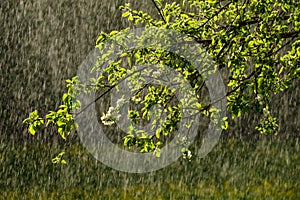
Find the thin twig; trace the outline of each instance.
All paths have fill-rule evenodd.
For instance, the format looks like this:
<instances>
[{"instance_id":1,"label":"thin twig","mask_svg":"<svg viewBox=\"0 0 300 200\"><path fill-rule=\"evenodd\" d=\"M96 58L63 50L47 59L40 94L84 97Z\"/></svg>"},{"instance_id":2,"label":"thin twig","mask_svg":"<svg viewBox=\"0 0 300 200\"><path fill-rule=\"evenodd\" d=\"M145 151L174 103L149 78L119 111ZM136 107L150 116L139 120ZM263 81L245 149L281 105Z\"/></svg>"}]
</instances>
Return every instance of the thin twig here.
<instances>
[{"instance_id":1,"label":"thin twig","mask_svg":"<svg viewBox=\"0 0 300 200\"><path fill-rule=\"evenodd\" d=\"M86 105L84 108L77 113L73 113L77 116L76 117L83 112L89 107L93 104L95 103L105 95L108 93L119 84L136 73L140 72L145 69L147 68L145 67L143 68L142 68L138 70L135 71L127 76L126 76L119 81L120 82L113 84L115 85L110 86L110 88L103 93L94 100Z\"/></svg>"},{"instance_id":2,"label":"thin twig","mask_svg":"<svg viewBox=\"0 0 300 200\"><path fill-rule=\"evenodd\" d=\"M152 0L152 1L159 13L161 17L165 23L166 24L167 23L160 9L155 1L156 0Z\"/></svg>"},{"instance_id":3,"label":"thin twig","mask_svg":"<svg viewBox=\"0 0 300 200\"><path fill-rule=\"evenodd\" d=\"M228 3L218 10L218 12L217 12L209 18L199 27L198 28L199 31L199 28L203 27L212 19L216 16L223 10L233 2L230 2Z\"/></svg>"}]
</instances>

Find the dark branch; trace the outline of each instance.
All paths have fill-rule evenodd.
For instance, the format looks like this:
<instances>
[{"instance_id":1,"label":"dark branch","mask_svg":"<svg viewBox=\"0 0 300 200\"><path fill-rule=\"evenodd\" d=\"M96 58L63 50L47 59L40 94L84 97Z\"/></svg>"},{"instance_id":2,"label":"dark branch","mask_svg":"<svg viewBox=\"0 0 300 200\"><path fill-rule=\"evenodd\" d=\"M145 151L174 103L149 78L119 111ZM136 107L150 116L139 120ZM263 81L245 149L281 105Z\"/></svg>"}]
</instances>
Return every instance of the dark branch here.
<instances>
[{"instance_id":1,"label":"dark branch","mask_svg":"<svg viewBox=\"0 0 300 200\"><path fill-rule=\"evenodd\" d=\"M159 13L164 22L167 23L160 9L155 1L156 0L152 0L152 1Z\"/></svg>"},{"instance_id":2,"label":"dark branch","mask_svg":"<svg viewBox=\"0 0 300 200\"><path fill-rule=\"evenodd\" d=\"M99 96L93 101L89 103L84 107L77 113L73 113L75 114L75 117L82 113L83 112L89 107L93 104L95 103L105 95L108 93L119 84L128 78L135 74L140 72L145 69L147 68L145 67L144 67L140 69L135 71L127 76L126 76L123 78L119 80L119 82L114 84L107 89L109 90L107 90Z\"/></svg>"},{"instance_id":3,"label":"dark branch","mask_svg":"<svg viewBox=\"0 0 300 200\"><path fill-rule=\"evenodd\" d=\"M233 2L230 2L228 3L218 10L218 12L217 12L212 16L205 21L199 28L198 26L198 29L205 26L208 22L216 16L223 10Z\"/></svg>"},{"instance_id":4,"label":"dark branch","mask_svg":"<svg viewBox=\"0 0 300 200\"><path fill-rule=\"evenodd\" d=\"M296 37L300 32L300 31L292 31L288 32L280 33L280 37L283 38L287 38Z\"/></svg>"}]
</instances>

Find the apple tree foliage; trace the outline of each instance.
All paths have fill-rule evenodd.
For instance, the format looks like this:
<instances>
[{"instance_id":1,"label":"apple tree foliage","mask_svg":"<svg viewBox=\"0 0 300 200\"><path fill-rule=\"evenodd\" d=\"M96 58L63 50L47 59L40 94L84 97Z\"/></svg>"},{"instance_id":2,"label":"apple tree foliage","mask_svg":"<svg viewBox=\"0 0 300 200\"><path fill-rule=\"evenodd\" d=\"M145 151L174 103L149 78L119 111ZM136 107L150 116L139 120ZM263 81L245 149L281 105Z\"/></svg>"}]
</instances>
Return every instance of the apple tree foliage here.
<instances>
[{"instance_id":1,"label":"apple tree foliage","mask_svg":"<svg viewBox=\"0 0 300 200\"><path fill-rule=\"evenodd\" d=\"M268 0L264 1L254 0L235 1L231 0L186 0L179 3L166 3L161 0L152 0L153 4L156 8L158 15L154 17L145 12L132 9L129 4L120 7L125 18L132 22L133 27L155 27L173 30L183 34L188 38L200 44L207 51L214 62L218 70L225 71L228 76L223 78L226 85L226 93L228 117L234 118L253 109L261 115L261 119L256 128L261 134L272 135L277 134L277 119L269 113L270 96L288 89L294 79L299 78L300 74L299 60L300 54L300 2L292 0ZM73 116L80 113L82 108L79 100L76 99L81 92L90 92L94 90L108 91L118 86L119 82L128 79L134 80L134 75L130 73L136 64L162 64L170 67L181 74L190 84L196 93L197 100L195 106L198 111L209 117L216 112L211 103L203 102L198 94L203 89L204 81L199 72L187 61L174 53L152 48L145 48L131 50L120 55L118 59L110 61L99 77L91 79L91 84L87 86L81 84L77 76L67 81L68 92L62 96L62 104L57 111L51 111L43 119L39 116L37 111L32 112L24 122L29 124L29 132L34 135L40 126L54 124L61 137L65 139L76 132L77 126ZM153 152L159 157L159 147L166 141L162 138L174 133L182 116L179 103L171 103L175 92L165 87L145 83L141 88L134 88L136 94L129 99L121 99L118 103L129 101L143 106L139 109L131 109L128 113L128 118L136 122L150 119L150 107L155 104L160 104L167 117L156 124L155 134L150 136L145 132L137 130L132 127L128 127L128 135L124 137L124 145L129 148L134 148L141 152ZM101 120L104 125L111 126L120 117L115 107L110 107L107 112L102 115ZM108 33L101 33L96 42L96 47L102 50L105 42L124 30ZM228 125L227 119L223 117L220 127L226 129ZM122 65L124 58L129 58L126 66ZM104 55L98 61L104 60L109 61ZM101 98L108 92L104 92L95 101ZM97 70L96 65L93 70Z\"/></svg>"}]
</instances>

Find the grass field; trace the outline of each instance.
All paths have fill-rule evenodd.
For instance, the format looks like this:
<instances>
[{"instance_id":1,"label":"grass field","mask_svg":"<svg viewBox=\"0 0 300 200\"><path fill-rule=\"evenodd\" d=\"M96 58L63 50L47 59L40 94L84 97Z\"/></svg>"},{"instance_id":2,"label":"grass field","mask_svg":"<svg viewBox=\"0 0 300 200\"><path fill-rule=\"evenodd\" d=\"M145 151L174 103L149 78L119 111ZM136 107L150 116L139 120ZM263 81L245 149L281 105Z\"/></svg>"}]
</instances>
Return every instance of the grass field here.
<instances>
[{"instance_id":1,"label":"grass field","mask_svg":"<svg viewBox=\"0 0 300 200\"><path fill-rule=\"evenodd\" d=\"M95 159L79 145L72 146L66 156L67 165L56 165L51 163L51 158L60 151L59 147L51 147L44 145L26 145L0 144L0 199L281 199L300 199L300 145L298 139L281 140L265 139L251 141L247 140L230 139L222 141L217 145L209 155L201 159L194 158L191 162L181 159L167 167L156 172L141 174L132 174L116 171L107 167Z\"/></svg>"}]
</instances>

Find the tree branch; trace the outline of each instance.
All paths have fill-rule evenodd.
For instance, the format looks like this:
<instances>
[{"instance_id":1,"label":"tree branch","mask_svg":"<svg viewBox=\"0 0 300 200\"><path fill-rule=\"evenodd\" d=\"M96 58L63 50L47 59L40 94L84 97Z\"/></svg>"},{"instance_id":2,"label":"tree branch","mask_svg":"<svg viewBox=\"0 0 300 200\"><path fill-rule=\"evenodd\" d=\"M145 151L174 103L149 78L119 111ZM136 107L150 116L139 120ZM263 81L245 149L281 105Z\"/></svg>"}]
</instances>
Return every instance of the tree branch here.
<instances>
[{"instance_id":1,"label":"tree branch","mask_svg":"<svg viewBox=\"0 0 300 200\"><path fill-rule=\"evenodd\" d=\"M167 23L160 9L155 1L156 0L152 0L152 1L159 13L161 17L165 23L166 24Z\"/></svg>"},{"instance_id":2,"label":"tree branch","mask_svg":"<svg viewBox=\"0 0 300 200\"><path fill-rule=\"evenodd\" d=\"M198 31L200 27L201 28L205 26L208 22L216 16L223 10L233 2L230 2L228 3L218 10L218 12L217 12L212 16L205 21L201 26L197 28Z\"/></svg>"},{"instance_id":3,"label":"tree branch","mask_svg":"<svg viewBox=\"0 0 300 200\"><path fill-rule=\"evenodd\" d=\"M287 38L296 37L300 32L300 31L292 31L288 32L284 32L279 34L281 38Z\"/></svg>"},{"instance_id":4,"label":"tree branch","mask_svg":"<svg viewBox=\"0 0 300 200\"><path fill-rule=\"evenodd\" d=\"M83 112L89 107L93 104L95 103L105 95L108 93L119 84L136 73L140 72L145 69L147 68L145 67L144 67L140 69L135 71L127 76L123 77L125 78L120 79L120 81L119 82L114 84L103 93L99 96L93 101L89 103L81 110L77 113L72 113L76 115L75 116L74 118L76 117Z\"/></svg>"}]
</instances>

